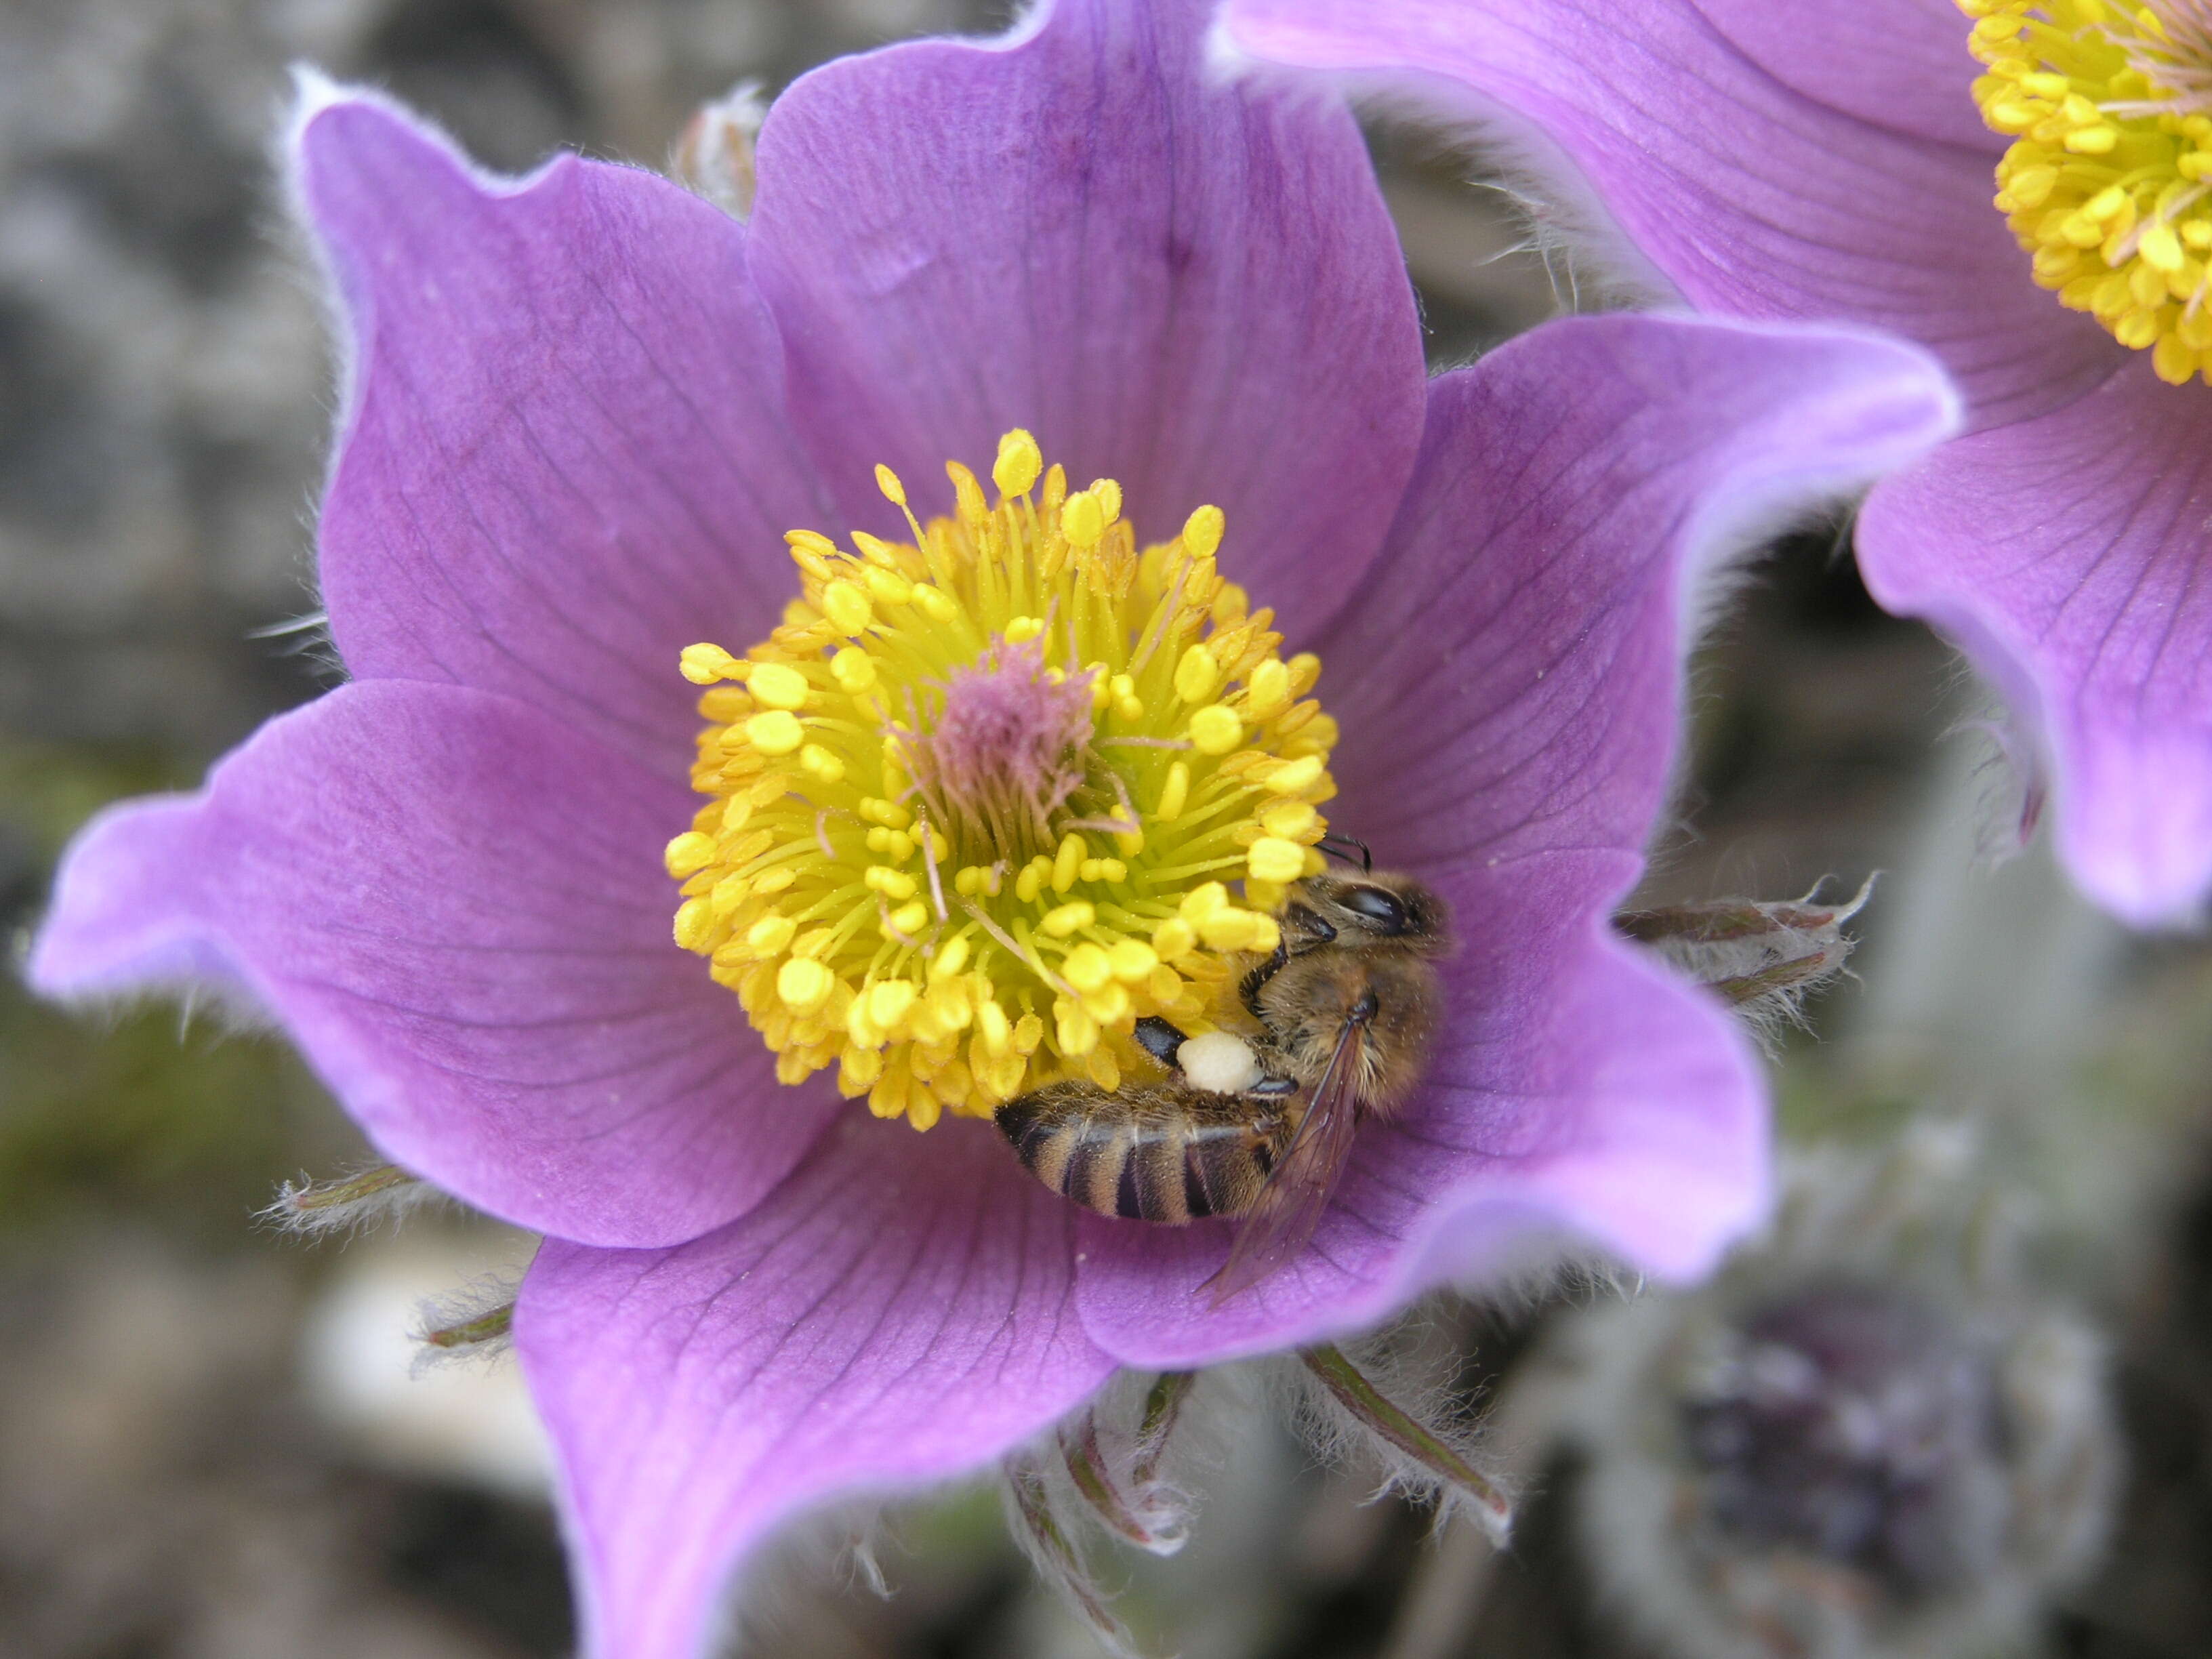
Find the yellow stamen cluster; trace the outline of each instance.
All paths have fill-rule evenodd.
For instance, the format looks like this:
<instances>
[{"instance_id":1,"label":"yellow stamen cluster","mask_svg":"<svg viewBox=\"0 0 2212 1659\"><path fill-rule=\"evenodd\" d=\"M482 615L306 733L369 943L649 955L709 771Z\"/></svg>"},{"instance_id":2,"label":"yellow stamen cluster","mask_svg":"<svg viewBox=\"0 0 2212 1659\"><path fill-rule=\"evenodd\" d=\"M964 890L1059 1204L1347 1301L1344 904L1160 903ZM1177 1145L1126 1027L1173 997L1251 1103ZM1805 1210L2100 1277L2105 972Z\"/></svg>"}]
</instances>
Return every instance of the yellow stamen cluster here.
<instances>
[{"instance_id":1,"label":"yellow stamen cluster","mask_svg":"<svg viewBox=\"0 0 2212 1659\"><path fill-rule=\"evenodd\" d=\"M2204 0L2153 0L2136 5L2099 0L1957 0L1974 22L1969 47L1989 72L1975 80L1972 92L1989 126L2016 138L1998 166L1996 205L2032 257L2034 279L2070 308L2093 313L2124 346L2151 351L2156 374L2172 385L2212 372L2212 312L2208 312L2208 260L2212 260L2212 14Z\"/></svg>"},{"instance_id":2,"label":"yellow stamen cluster","mask_svg":"<svg viewBox=\"0 0 2212 1659\"><path fill-rule=\"evenodd\" d=\"M1200 1030L1223 1002L1237 955L1273 949L1283 884L1318 870L1335 725L1308 696L1321 666L1310 654L1282 659L1270 617L1215 568L1224 515L1201 507L1172 542L1139 549L1112 480L1072 493L1025 431L1001 441L994 507L969 469L950 463L953 516L919 522L896 475L877 469L883 493L905 513L913 539L898 544L855 532L850 550L810 530L787 536L802 591L771 636L740 658L712 643L686 648L680 669L705 691L694 786L710 799L665 853L683 894L674 935L735 993L790 1084L836 1063L841 1091L926 1129L945 1110L981 1116L1029 1086L1075 1073L1117 1087L1137 1019L1155 1013ZM1037 788L965 799L954 787L976 775L974 753L948 760L947 704L980 674L1033 672L988 696L1048 696L1068 737Z\"/></svg>"}]
</instances>

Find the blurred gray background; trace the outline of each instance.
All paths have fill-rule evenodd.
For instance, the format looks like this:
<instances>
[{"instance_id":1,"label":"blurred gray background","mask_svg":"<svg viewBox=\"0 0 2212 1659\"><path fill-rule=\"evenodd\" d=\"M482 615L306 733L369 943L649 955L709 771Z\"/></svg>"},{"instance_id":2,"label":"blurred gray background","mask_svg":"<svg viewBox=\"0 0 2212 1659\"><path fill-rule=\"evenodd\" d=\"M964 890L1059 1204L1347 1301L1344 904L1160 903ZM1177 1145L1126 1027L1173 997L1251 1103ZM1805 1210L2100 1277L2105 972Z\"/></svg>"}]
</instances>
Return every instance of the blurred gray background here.
<instances>
[{"instance_id":1,"label":"blurred gray background","mask_svg":"<svg viewBox=\"0 0 2212 1659\"><path fill-rule=\"evenodd\" d=\"M489 165L522 169L558 146L660 166L693 106L749 77L775 90L814 61L911 33L1001 22L1004 8L946 0L0 0L0 919L20 945L65 836L104 799L185 785L269 714L316 694L329 672L285 625L314 609L308 551L332 385L319 305L267 160L295 61L383 86L440 119ZM404 1333L417 1298L526 1261L527 1242L453 1216L339 1245L306 1246L252 1221L283 1177L342 1170L364 1150L287 1051L157 1012L82 1022L32 1005L0 983L0 1654L13 1659L489 1659L567 1652L569 1623L538 1449L511 1370L446 1372L410 1386ZM2130 1657L2212 1653L2212 1205L2200 1191L2212 975L2196 946L2120 941L2034 863L1964 882L2006 811L2006 784L1969 731L1977 696L1937 641L1873 609L1826 526L1787 543L1701 661L1695 757L1684 821L1659 861L1653 896L1794 896L1820 878L1895 872L1866 919L1865 981L1831 993L1785 1054L1784 1103L1800 1129L1889 1120L1930 1091L2002 1095L2015 1071L2061 1076L2059 1110L2114 1114L2113 1152L2112 1255L2076 1275L2114 1334L2136 1464L2115 1568L2048 1621L2052 1651ZM1321 1476L1279 1436L1225 1471L1193 1555L1140 1578L1134 1616L1194 1656L1636 1654L1601 1613L1548 1499L1480 1592L1454 1589L1468 1556L1397 1504L1364 1504L1363 1471ZM829 1550L793 1556L775 1626L790 1653L1003 1656L1089 1650L1009 1550L988 1497L960 1493L902 1517L881 1556L896 1594L878 1598ZM1375 140L1440 364L1457 362L1560 309L1553 281L1473 161L1399 131ZM1547 1314L1541 1304L1466 1316L1488 1372L1502 1374Z\"/></svg>"}]
</instances>

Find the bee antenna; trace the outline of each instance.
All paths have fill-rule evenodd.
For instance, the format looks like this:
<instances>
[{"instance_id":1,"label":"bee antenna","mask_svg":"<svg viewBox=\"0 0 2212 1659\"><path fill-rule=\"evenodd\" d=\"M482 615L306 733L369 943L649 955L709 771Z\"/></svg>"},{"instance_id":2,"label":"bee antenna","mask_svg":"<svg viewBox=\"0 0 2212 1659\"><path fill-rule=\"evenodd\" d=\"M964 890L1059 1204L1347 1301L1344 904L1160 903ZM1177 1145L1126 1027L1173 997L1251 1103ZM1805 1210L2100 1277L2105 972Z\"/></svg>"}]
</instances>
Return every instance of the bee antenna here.
<instances>
[{"instance_id":1,"label":"bee antenna","mask_svg":"<svg viewBox=\"0 0 2212 1659\"><path fill-rule=\"evenodd\" d=\"M1372 854L1366 843L1354 837L1332 832L1324 836L1318 844L1322 851L1350 862L1354 854L1349 849L1355 849L1363 874L1372 872Z\"/></svg>"}]
</instances>

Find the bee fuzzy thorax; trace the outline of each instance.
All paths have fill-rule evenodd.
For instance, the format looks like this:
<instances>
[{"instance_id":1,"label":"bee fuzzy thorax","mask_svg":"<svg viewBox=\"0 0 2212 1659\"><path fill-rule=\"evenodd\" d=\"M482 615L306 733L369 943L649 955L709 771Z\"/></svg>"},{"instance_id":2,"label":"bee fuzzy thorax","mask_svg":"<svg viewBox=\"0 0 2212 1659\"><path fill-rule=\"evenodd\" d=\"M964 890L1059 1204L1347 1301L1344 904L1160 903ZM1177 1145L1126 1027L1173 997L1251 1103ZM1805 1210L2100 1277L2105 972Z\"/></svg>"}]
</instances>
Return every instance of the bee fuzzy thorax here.
<instances>
[{"instance_id":1,"label":"bee fuzzy thorax","mask_svg":"<svg viewBox=\"0 0 2212 1659\"><path fill-rule=\"evenodd\" d=\"M1112 479L1073 491L1025 431L1004 438L992 473L996 504L966 466L948 463L951 514L923 522L896 475L878 467L878 484L907 520L908 540L788 533L800 589L779 628L741 656L708 642L682 653L681 672L702 690L695 787L708 800L665 854L682 892L674 933L736 996L793 1084L834 1065L842 1092L926 1129L945 1110L977 1116L1058 1078L1110 1090L1147 1060L1132 1034L1147 1016L1202 1030L1234 997L1232 963L1279 942L1275 911L1288 884L1319 871L1335 726L1310 696L1321 667L1313 656L1281 657L1271 617L1218 570L1224 515L1201 506L1168 542L1140 545Z\"/></svg>"}]
</instances>

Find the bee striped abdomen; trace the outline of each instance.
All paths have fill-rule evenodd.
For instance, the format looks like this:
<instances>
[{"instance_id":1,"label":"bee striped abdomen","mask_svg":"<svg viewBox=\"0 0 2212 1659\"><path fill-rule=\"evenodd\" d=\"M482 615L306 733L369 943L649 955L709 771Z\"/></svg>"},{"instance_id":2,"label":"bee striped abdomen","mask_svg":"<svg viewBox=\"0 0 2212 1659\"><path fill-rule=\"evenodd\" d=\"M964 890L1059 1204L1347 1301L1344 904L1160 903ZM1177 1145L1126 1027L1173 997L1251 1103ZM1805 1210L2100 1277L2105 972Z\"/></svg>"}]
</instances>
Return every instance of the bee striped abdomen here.
<instances>
[{"instance_id":1,"label":"bee striped abdomen","mask_svg":"<svg viewBox=\"0 0 2212 1659\"><path fill-rule=\"evenodd\" d=\"M1069 1081L1049 1085L1000 1107L995 1120L1022 1161L1041 1181L1073 1201L1102 1214L1174 1224L1211 1216L1236 1216L1251 1208L1264 1186L1285 1133L1279 1113L1254 1114L1250 1101L1167 1085L1106 1093L1088 1084Z\"/></svg>"}]
</instances>

